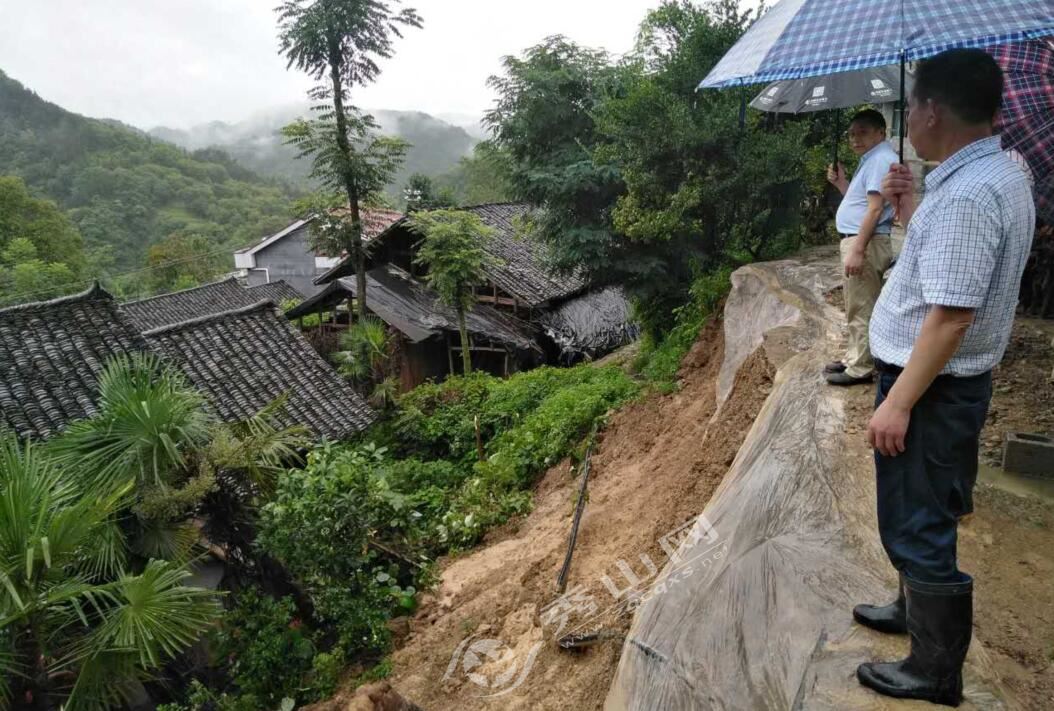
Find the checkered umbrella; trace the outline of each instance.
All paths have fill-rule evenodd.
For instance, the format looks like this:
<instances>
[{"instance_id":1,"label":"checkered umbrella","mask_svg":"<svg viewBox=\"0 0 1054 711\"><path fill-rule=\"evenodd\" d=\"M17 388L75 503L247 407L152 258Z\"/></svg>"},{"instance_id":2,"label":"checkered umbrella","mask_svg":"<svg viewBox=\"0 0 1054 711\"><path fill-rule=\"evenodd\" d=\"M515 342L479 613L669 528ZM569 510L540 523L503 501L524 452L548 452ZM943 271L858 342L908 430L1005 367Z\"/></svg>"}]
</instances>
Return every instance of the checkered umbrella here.
<instances>
[{"instance_id":1,"label":"checkered umbrella","mask_svg":"<svg viewBox=\"0 0 1054 711\"><path fill-rule=\"evenodd\" d=\"M1004 149L1014 149L1025 159L1038 186L1051 184L1048 178L1054 177L1054 40L1044 39L995 47L989 50L1003 69L1006 80L1003 104L996 127L1001 134Z\"/></svg>"},{"instance_id":2,"label":"checkered umbrella","mask_svg":"<svg viewBox=\"0 0 1054 711\"><path fill-rule=\"evenodd\" d=\"M700 84L700 88L716 88L811 77L923 59L955 47L985 47L1054 35L1054 2L1043 0L780 0L746 32Z\"/></svg>"}]
</instances>

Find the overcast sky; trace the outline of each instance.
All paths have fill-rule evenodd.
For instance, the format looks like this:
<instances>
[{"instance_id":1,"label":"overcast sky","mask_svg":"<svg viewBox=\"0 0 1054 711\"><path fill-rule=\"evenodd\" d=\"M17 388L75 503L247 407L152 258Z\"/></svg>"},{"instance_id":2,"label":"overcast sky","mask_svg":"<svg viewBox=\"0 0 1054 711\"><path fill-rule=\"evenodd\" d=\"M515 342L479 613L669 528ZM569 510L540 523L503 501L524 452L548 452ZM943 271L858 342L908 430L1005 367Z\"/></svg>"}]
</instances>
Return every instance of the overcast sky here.
<instances>
[{"instance_id":1,"label":"overcast sky","mask_svg":"<svg viewBox=\"0 0 1054 711\"><path fill-rule=\"evenodd\" d=\"M145 129L159 125L185 127L213 120L237 121L263 109L300 101L311 82L294 70L287 71L277 52L274 0L0 0L0 68L45 98L80 114L118 119ZM498 70L501 56L518 52L552 34L563 34L580 43L621 53L631 48L639 22L660 0L409 0L424 18L424 29L408 31L393 59L384 63L380 80L356 97L356 104L373 109L415 109L433 113L481 114L493 102L484 80Z\"/></svg>"}]
</instances>

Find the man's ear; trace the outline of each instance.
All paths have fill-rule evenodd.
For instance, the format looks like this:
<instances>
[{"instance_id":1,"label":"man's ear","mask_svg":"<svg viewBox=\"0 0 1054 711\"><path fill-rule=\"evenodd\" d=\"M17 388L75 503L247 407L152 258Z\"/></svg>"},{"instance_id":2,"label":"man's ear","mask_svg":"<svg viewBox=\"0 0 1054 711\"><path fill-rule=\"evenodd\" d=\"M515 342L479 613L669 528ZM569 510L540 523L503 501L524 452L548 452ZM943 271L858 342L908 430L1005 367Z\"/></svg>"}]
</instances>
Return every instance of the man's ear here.
<instances>
[{"instance_id":1,"label":"man's ear","mask_svg":"<svg viewBox=\"0 0 1054 711\"><path fill-rule=\"evenodd\" d=\"M924 105L926 113L926 125L930 128L934 128L943 124L947 119L947 109L942 105L935 102L931 99L927 99Z\"/></svg>"}]
</instances>

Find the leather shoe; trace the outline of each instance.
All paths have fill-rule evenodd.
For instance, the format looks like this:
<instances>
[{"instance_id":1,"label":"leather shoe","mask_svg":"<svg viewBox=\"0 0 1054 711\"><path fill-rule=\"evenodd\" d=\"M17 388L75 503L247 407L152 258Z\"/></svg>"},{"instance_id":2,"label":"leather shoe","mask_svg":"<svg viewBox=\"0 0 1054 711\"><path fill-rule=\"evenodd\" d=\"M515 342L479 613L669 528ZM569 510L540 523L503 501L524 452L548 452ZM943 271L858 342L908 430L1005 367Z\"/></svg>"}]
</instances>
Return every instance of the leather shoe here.
<instances>
[{"instance_id":1,"label":"leather shoe","mask_svg":"<svg viewBox=\"0 0 1054 711\"><path fill-rule=\"evenodd\" d=\"M841 386L849 386L869 383L873 382L873 374L871 373L861 377L854 377L849 375L845 372L839 373L830 373L825 376L827 382L832 385Z\"/></svg>"}]
</instances>

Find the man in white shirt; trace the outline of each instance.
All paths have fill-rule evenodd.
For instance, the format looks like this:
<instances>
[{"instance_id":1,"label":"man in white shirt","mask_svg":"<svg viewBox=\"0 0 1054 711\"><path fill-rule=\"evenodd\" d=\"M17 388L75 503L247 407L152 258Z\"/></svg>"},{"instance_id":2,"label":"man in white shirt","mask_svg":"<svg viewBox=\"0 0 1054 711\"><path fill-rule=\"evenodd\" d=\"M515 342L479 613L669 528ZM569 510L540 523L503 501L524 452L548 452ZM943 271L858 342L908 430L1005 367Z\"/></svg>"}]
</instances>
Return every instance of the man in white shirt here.
<instances>
[{"instance_id":1,"label":"man in white shirt","mask_svg":"<svg viewBox=\"0 0 1054 711\"><path fill-rule=\"evenodd\" d=\"M843 237L840 246L845 278L843 288L848 327L847 350L843 360L828 364L824 369L827 381L834 385L850 385L872 382L874 365L870 353L868 333L871 314L882 288L882 276L890 267L894 254L890 235L893 219L893 209L880 195L881 182L891 163L900 159L886 139L886 123L882 114L872 108L857 113L851 121L848 133L851 149L862 158L852 180L847 183L842 165L830 167L827 178L844 196L836 216L836 228Z\"/></svg>"}]
</instances>

